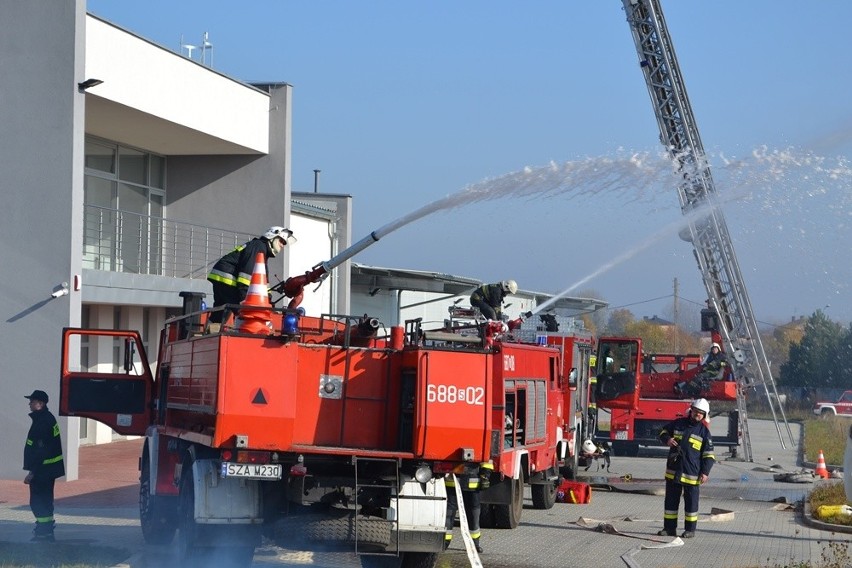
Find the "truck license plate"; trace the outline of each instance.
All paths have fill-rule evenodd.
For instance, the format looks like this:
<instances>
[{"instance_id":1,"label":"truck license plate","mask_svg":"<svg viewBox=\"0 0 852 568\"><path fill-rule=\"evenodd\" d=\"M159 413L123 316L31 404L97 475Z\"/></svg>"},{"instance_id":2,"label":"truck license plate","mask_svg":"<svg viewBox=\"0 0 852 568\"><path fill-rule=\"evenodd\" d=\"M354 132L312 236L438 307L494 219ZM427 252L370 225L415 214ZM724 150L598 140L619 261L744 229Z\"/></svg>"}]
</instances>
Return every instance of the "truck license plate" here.
<instances>
[{"instance_id":1,"label":"truck license plate","mask_svg":"<svg viewBox=\"0 0 852 568\"><path fill-rule=\"evenodd\" d=\"M233 477L263 479L281 479L282 475L282 468L281 464L247 464L223 462L221 468L221 477Z\"/></svg>"},{"instance_id":2,"label":"truck license plate","mask_svg":"<svg viewBox=\"0 0 852 568\"><path fill-rule=\"evenodd\" d=\"M627 440L628 438L628 432L626 431L617 431L615 435L615 439L618 440Z\"/></svg>"}]
</instances>

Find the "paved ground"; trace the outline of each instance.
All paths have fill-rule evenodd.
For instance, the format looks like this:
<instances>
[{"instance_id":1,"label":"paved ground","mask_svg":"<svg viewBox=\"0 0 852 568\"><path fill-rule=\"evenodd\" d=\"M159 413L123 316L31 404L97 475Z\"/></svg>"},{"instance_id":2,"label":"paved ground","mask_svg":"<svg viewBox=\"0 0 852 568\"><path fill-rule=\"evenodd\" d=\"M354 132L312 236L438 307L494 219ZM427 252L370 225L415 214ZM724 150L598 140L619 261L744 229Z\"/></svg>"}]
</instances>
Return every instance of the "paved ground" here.
<instances>
[{"instance_id":1,"label":"paved ground","mask_svg":"<svg viewBox=\"0 0 852 568\"><path fill-rule=\"evenodd\" d=\"M671 540L654 536L662 526L662 453L654 450L643 451L638 458L614 458L609 474L594 467L583 475L598 486L589 505L558 504L548 511L534 510L527 499L521 525L515 530L484 530L482 564L488 568L529 567L553 568L580 567L632 567L653 568L695 566L743 568L789 566L804 562L820 567L835 541L852 556L849 535L805 523L801 513L775 500L791 504L801 500L814 485L774 482L773 473L797 470L798 447L782 448L772 422L751 420L753 463L720 459L702 493L698 536L680 546L649 548ZM177 565L174 547L149 547L142 540L137 511L137 463L141 441L129 441L81 449L81 480L57 483L57 540L126 548L130 554L124 565L134 568ZM0 481L0 542L28 542L33 520L27 505L27 490L20 481ZM353 553L293 550L271 544L256 551L254 566L361 566ZM453 546L439 559L439 568L469 566L457 528ZM717 509L734 512L728 520L713 520L710 513ZM622 534L604 534L593 529L604 521ZM799 440L799 426L791 423L795 440ZM576 523L585 518L591 528ZM630 474L631 482L620 479Z\"/></svg>"}]
</instances>

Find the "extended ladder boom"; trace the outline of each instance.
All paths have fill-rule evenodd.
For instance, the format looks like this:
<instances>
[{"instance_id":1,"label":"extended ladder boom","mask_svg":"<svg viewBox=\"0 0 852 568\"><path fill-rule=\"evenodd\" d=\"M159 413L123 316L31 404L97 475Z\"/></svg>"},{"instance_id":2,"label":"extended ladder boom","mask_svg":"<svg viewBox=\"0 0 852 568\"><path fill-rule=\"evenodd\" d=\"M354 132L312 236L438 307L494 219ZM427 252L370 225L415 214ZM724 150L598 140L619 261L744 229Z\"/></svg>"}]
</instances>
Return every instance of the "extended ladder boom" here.
<instances>
[{"instance_id":1,"label":"extended ladder boom","mask_svg":"<svg viewBox=\"0 0 852 568\"><path fill-rule=\"evenodd\" d=\"M782 446L786 448L775 408L777 403L791 442L793 437L778 397L752 308L722 212L716 205L716 191L673 47L658 0L622 0L634 40L661 134L661 142L668 150L682 177L678 190L682 211L687 217L689 234L682 235L691 241L708 296L719 317L719 327L729 353L737 363L735 372L738 384L738 407L742 427L745 459L752 461L744 391L751 386L764 388Z\"/></svg>"}]
</instances>

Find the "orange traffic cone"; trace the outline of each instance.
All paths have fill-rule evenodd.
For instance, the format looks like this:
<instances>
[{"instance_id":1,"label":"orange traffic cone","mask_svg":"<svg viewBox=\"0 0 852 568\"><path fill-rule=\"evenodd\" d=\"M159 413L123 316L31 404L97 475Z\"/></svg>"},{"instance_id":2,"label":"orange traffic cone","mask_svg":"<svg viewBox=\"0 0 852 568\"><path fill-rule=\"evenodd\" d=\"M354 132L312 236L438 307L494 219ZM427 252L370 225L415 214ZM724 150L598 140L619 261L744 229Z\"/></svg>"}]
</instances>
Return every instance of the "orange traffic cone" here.
<instances>
[{"instance_id":1,"label":"orange traffic cone","mask_svg":"<svg viewBox=\"0 0 852 568\"><path fill-rule=\"evenodd\" d=\"M829 478L829 473L826 467L824 456L822 450L820 450L816 468L814 472L816 476L817 475L822 478Z\"/></svg>"},{"instance_id":2,"label":"orange traffic cone","mask_svg":"<svg viewBox=\"0 0 852 568\"><path fill-rule=\"evenodd\" d=\"M272 326L270 315L272 306L268 296L268 285L265 261L262 253L258 252L246 298L241 303L239 317L235 323L239 332L258 334L272 334Z\"/></svg>"}]
</instances>

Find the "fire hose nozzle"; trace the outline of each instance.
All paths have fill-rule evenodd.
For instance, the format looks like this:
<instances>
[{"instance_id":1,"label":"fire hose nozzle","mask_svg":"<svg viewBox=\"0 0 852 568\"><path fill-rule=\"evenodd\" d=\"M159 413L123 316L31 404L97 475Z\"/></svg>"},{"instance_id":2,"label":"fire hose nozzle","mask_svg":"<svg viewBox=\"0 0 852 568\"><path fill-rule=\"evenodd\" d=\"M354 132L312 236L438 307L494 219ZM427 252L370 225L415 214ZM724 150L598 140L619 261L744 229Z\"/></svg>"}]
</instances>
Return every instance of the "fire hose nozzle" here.
<instances>
[{"instance_id":1,"label":"fire hose nozzle","mask_svg":"<svg viewBox=\"0 0 852 568\"><path fill-rule=\"evenodd\" d=\"M533 316L532 311L528 311L523 313L517 318L508 322L508 330L514 330L520 328L523 322Z\"/></svg>"}]
</instances>

